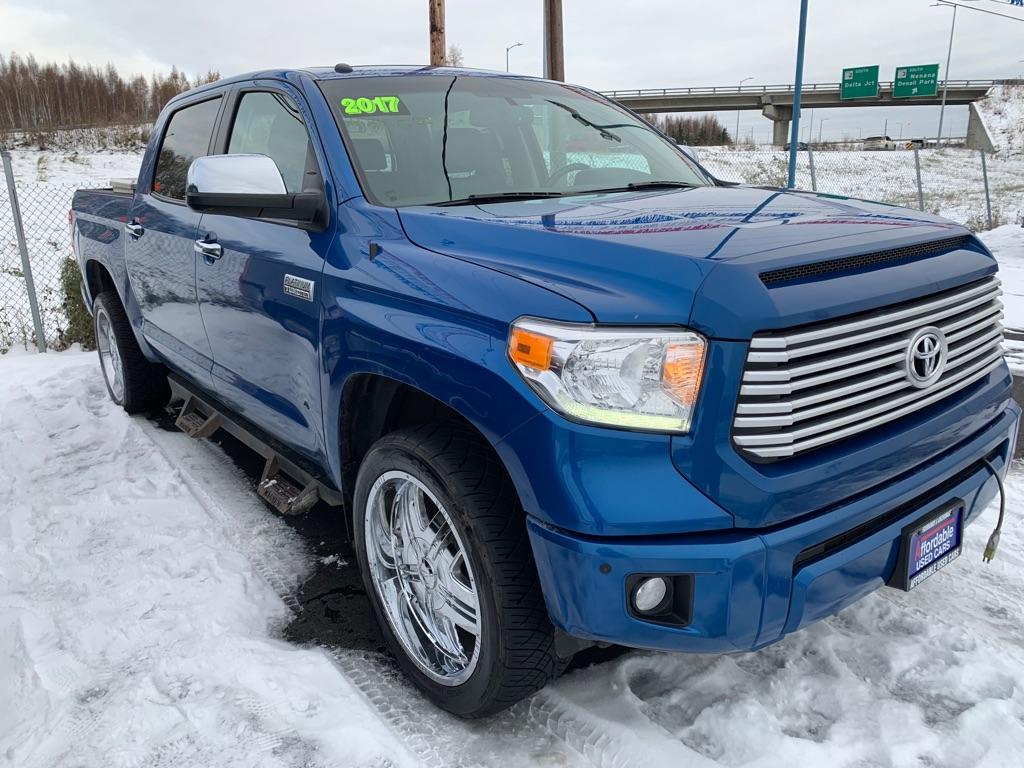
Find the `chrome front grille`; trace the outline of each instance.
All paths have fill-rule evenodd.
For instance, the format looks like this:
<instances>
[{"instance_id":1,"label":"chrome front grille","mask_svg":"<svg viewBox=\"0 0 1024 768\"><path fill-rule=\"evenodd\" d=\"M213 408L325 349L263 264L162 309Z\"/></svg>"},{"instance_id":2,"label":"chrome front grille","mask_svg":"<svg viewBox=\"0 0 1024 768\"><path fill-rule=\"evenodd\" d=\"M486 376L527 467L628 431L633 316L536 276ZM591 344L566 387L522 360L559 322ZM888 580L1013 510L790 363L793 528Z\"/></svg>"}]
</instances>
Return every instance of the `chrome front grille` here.
<instances>
[{"instance_id":1,"label":"chrome front grille","mask_svg":"<svg viewBox=\"0 0 1024 768\"><path fill-rule=\"evenodd\" d=\"M733 428L733 440L740 450L758 459L783 459L869 430L932 404L978 381L999 365L1002 359L1002 310L1000 282L993 276L966 286L883 309L797 329L756 334L750 343ZM916 332L930 325L940 330L948 343L944 371L927 387L916 387L907 371L908 347Z\"/></svg>"}]
</instances>

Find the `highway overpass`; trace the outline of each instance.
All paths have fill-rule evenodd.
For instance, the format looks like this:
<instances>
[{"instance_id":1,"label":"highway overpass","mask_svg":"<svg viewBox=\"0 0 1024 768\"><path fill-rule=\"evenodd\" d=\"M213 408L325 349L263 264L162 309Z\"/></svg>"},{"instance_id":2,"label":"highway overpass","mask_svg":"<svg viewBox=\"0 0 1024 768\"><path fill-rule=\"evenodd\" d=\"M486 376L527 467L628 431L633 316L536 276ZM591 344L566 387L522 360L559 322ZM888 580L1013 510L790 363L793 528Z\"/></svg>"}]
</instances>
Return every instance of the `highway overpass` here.
<instances>
[{"instance_id":1,"label":"highway overpass","mask_svg":"<svg viewBox=\"0 0 1024 768\"><path fill-rule=\"evenodd\" d=\"M789 140L789 124L792 118L793 85L759 85L755 86L709 87L626 90L609 91L603 94L635 111L643 113L662 113L759 110L774 123L773 142L780 146ZM941 104L943 90L947 83L940 80L937 96L893 99L893 82L879 82L879 95L875 98L848 100L840 99L840 83L804 84L800 103L804 109L819 108L935 105ZM967 105L984 98L993 86L1004 84L1021 84L1022 80L990 80L949 80L947 99L947 105Z\"/></svg>"}]
</instances>

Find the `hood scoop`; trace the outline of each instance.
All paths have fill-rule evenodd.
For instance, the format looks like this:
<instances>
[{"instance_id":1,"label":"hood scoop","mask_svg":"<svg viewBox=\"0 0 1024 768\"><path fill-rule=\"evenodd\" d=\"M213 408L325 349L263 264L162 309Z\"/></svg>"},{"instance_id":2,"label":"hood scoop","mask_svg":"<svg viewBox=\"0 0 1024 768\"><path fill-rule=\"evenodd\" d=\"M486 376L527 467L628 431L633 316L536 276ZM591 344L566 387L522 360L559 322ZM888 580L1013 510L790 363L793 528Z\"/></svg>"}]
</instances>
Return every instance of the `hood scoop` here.
<instances>
[{"instance_id":1,"label":"hood scoop","mask_svg":"<svg viewBox=\"0 0 1024 768\"><path fill-rule=\"evenodd\" d=\"M974 239L968 235L962 235L890 249L825 261L814 262L761 272L759 276L762 282L769 287L805 281L843 272L861 271L891 265L897 262L904 262L967 247Z\"/></svg>"}]
</instances>

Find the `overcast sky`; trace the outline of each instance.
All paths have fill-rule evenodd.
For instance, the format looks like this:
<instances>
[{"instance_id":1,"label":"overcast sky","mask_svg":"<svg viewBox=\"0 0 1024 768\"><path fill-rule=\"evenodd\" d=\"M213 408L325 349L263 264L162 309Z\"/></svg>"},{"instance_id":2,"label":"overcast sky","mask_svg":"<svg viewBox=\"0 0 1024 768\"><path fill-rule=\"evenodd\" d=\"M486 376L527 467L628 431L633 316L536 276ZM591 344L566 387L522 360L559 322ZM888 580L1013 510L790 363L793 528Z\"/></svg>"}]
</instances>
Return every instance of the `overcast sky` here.
<instances>
[{"instance_id":1,"label":"overcast sky","mask_svg":"<svg viewBox=\"0 0 1024 768\"><path fill-rule=\"evenodd\" d=\"M275 66L427 62L427 0L332 1L168 0L45 0L0 0L0 52L33 53L40 61L112 62L125 74L165 71L173 64L191 74L213 68L226 75ZM793 79L799 0L564 0L566 79L600 89L727 85L753 75L750 84L790 83ZM844 66L880 64L882 79L890 79L895 66L944 62L953 10L930 6L930 0L810 0L805 82L836 82ZM512 71L540 75L542 67L541 1L447 0L448 42L462 48L467 66L504 70L506 45L524 43L511 52ZM951 78L1017 77L1024 71L1024 24L961 9L950 73ZM906 135L934 132L935 109L920 107L890 109L818 110L814 131L822 117L825 138L880 132L887 118L894 136L896 121L910 122ZM752 111L743 114L741 136L754 127L763 141L769 133L769 122ZM975 6L1024 17L1005 0L974 0ZM966 107L952 114L953 131L966 125ZM723 116L732 130L735 117Z\"/></svg>"}]
</instances>

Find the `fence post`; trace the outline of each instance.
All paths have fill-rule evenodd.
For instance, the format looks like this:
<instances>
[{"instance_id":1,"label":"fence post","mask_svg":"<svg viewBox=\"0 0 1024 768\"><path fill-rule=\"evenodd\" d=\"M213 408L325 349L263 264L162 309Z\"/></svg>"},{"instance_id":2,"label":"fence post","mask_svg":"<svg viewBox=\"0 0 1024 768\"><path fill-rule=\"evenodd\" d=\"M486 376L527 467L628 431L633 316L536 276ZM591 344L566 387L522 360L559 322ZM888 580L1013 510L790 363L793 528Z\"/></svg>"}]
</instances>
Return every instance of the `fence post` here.
<instances>
[{"instance_id":1,"label":"fence post","mask_svg":"<svg viewBox=\"0 0 1024 768\"><path fill-rule=\"evenodd\" d=\"M986 201L988 227L990 231L993 227L991 200L988 175L987 170L986 154L984 150L980 150Z\"/></svg>"},{"instance_id":2,"label":"fence post","mask_svg":"<svg viewBox=\"0 0 1024 768\"><path fill-rule=\"evenodd\" d=\"M813 193L818 191L816 173L816 169L812 147L809 141L807 148L812 189Z\"/></svg>"},{"instance_id":3,"label":"fence post","mask_svg":"<svg viewBox=\"0 0 1024 768\"><path fill-rule=\"evenodd\" d=\"M924 211L924 201L922 180L919 148L915 145L913 150L915 162L918 202L919 210Z\"/></svg>"},{"instance_id":4,"label":"fence post","mask_svg":"<svg viewBox=\"0 0 1024 768\"><path fill-rule=\"evenodd\" d=\"M22 263L23 274L31 312L38 351L42 353L46 353L46 342L38 306L27 246L16 189L10 155L6 152L1 152L1 156L9 195L9 201Z\"/></svg>"}]
</instances>

